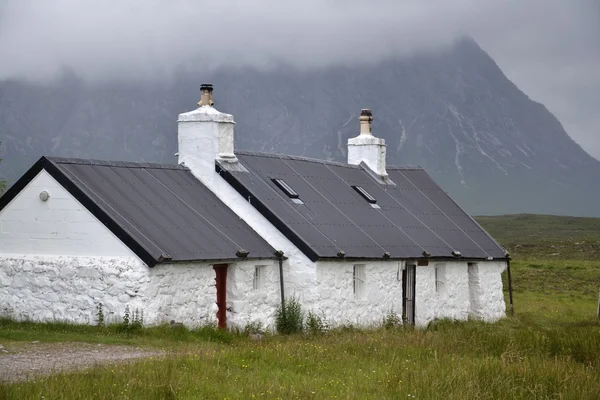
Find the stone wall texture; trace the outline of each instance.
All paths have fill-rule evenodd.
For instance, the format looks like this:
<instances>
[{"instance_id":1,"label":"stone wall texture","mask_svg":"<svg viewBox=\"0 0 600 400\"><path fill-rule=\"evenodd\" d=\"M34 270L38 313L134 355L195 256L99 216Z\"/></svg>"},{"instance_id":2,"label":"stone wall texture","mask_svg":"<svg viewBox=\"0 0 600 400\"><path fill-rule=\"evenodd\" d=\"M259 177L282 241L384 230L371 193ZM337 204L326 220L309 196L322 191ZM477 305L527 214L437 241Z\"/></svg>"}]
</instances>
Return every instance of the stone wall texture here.
<instances>
[{"instance_id":1,"label":"stone wall texture","mask_svg":"<svg viewBox=\"0 0 600 400\"><path fill-rule=\"evenodd\" d=\"M98 318L97 305L102 304L106 322L121 322L127 305L132 312L137 309L144 312L144 322L149 325L164 323L174 320L192 327L216 323L216 296L215 275L212 265L200 263L178 264L162 264L150 269L135 258L31 256L23 257L0 257L0 314L20 320L47 321L66 321L85 324L96 324ZM263 287L259 290L253 291L254 262L245 261L231 264L228 269L228 321L230 326L243 326L249 322L261 321L266 324L272 324L276 307L279 302L279 279L275 275L275 265L262 263L266 276Z\"/></svg>"},{"instance_id":2,"label":"stone wall texture","mask_svg":"<svg viewBox=\"0 0 600 400\"><path fill-rule=\"evenodd\" d=\"M130 257L32 256L8 255L0 258L0 314L21 320L26 319L37 321L68 321L76 323L92 324L97 322L97 305L102 304L105 317L108 322L120 322L127 305L132 310L143 310L146 324L166 323L172 320L191 326L198 326L217 322L215 275L212 265L204 263L174 264L161 264L151 269L137 259ZM306 312L311 311L324 318L331 326L342 325L369 326L380 324L389 313L402 315L402 274L403 262L361 262L365 269L365 296L356 296L353 284L353 262L320 262L315 264L316 290L303 291L301 287L292 285L286 288L286 296L298 298ZM459 320L471 318L494 321L504 316L505 306L502 288L501 273L505 267L503 263L489 262L468 266L466 262L443 262L445 272L443 284L436 289L435 269L439 264L416 268L416 324L423 327L435 319L445 318ZM250 323L260 323L266 329L275 329L275 314L280 302L279 272L277 262L244 261L229 264L227 281L228 326L242 328ZM293 269L288 264L284 269L285 281L297 281L293 275ZM255 277L257 267L260 271L258 284Z\"/></svg>"},{"instance_id":3,"label":"stone wall texture","mask_svg":"<svg viewBox=\"0 0 600 400\"><path fill-rule=\"evenodd\" d=\"M383 320L388 314L392 313L398 316L402 316L402 262L393 261L353 262L335 261L337 262L319 262L317 266L317 278L319 299L307 307L318 315L323 316L334 325L372 326L381 324ZM364 296L354 292L354 265L364 265L365 271Z\"/></svg>"},{"instance_id":4,"label":"stone wall texture","mask_svg":"<svg viewBox=\"0 0 600 400\"><path fill-rule=\"evenodd\" d=\"M425 326L435 319L441 319L466 320L471 317L491 322L497 320L505 315L505 306L501 276L506 266L506 262L486 261L477 263L470 267L466 261L453 261L449 262L431 263L428 266L419 266L416 270L416 325ZM469 277L469 268L476 268L480 272L477 280ZM436 290L436 268L443 271L443 276Z\"/></svg>"}]
</instances>

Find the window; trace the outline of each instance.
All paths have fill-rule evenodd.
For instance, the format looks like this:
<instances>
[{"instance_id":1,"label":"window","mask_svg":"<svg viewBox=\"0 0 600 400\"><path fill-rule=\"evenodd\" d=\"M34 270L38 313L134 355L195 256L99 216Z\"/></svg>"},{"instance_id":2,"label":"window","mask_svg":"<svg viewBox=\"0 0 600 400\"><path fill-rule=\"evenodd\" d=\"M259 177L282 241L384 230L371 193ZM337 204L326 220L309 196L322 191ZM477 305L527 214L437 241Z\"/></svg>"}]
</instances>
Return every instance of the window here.
<instances>
[{"instance_id":1,"label":"window","mask_svg":"<svg viewBox=\"0 0 600 400\"><path fill-rule=\"evenodd\" d=\"M276 178L271 179L275 185L279 187L287 196L293 199L295 199L299 198L299 197L298 193L293 190L290 185L287 184L284 180Z\"/></svg>"},{"instance_id":2,"label":"window","mask_svg":"<svg viewBox=\"0 0 600 400\"><path fill-rule=\"evenodd\" d=\"M352 188L364 198L370 205L373 208L379 209L380 208L378 204L376 199L362 187L360 186L352 186Z\"/></svg>"},{"instance_id":3,"label":"window","mask_svg":"<svg viewBox=\"0 0 600 400\"><path fill-rule=\"evenodd\" d=\"M377 200L366 191L363 187L359 186L352 186L352 188L358 192L361 196L371 204L376 204L377 202Z\"/></svg>"},{"instance_id":4,"label":"window","mask_svg":"<svg viewBox=\"0 0 600 400\"><path fill-rule=\"evenodd\" d=\"M256 266L255 269L254 273L253 288L254 291L259 291L263 289L265 277L265 266Z\"/></svg>"},{"instance_id":5,"label":"window","mask_svg":"<svg viewBox=\"0 0 600 400\"><path fill-rule=\"evenodd\" d=\"M364 298L366 290L366 276L365 265L354 265L353 270L353 290L355 298L360 299Z\"/></svg>"},{"instance_id":6,"label":"window","mask_svg":"<svg viewBox=\"0 0 600 400\"><path fill-rule=\"evenodd\" d=\"M435 267L435 283L436 293L441 293L444 291L446 278L445 275L445 271L446 267L445 264L436 264Z\"/></svg>"}]
</instances>

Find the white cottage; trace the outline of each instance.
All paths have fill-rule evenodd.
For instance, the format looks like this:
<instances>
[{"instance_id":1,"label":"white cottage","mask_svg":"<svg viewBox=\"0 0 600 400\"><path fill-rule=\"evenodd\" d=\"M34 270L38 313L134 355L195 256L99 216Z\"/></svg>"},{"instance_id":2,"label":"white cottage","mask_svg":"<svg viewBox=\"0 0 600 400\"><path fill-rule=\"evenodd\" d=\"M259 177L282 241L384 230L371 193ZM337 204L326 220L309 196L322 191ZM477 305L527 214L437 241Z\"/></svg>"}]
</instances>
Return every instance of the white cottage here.
<instances>
[{"instance_id":1,"label":"white cottage","mask_svg":"<svg viewBox=\"0 0 600 400\"><path fill-rule=\"evenodd\" d=\"M213 108L212 85L201 85L202 97L198 109L178 115L179 166L55 158L41 158L0 200L0 314L20 319L53 320L93 323L100 303L107 317L119 318L126 308L143 310L148 325L174 320L192 326L217 320L221 327L259 322L271 327L282 296L298 298L305 309L323 315L330 324L373 325L392 312L403 316L406 323L423 326L436 318L497 320L505 315L501 274L507 266L508 254L419 167L387 167L385 141L372 135L372 113L363 109L360 119L360 135L348 140L348 164L297 157L234 151L234 118Z\"/></svg>"}]
</instances>

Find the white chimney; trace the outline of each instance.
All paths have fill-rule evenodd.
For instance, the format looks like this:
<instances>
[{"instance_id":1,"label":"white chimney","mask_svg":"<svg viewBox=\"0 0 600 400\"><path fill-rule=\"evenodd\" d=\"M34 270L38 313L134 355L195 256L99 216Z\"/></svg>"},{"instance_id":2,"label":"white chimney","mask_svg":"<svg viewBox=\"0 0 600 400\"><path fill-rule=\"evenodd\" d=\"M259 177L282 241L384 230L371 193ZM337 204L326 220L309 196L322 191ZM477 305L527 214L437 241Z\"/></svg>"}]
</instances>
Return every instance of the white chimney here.
<instances>
[{"instance_id":1,"label":"white chimney","mask_svg":"<svg viewBox=\"0 0 600 400\"><path fill-rule=\"evenodd\" d=\"M212 84L202 84L201 89L201 98L198 108L192 111L180 114L178 118L178 163L183 163L191 169L195 176L203 180L213 178L215 170L215 160L230 162L237 162L234 152L234 127L235 123L232 115L220 112L213 107L212 93L213 89Z\"/></svg>"},{"instance_id":2,"label":"white chimney","mask_svg":"<svg viewBox=\"0 0 600 400\"><path fill-rule=\"evenodd\" d=\"M387 177L386 166L386 149L385 140L380 138L375 137L372 133L372 124L373 118L371 110L367 109L362 109L360 119L360 134L356 137L348 139L348 164L358 165L363 161L373 171L383 178Z\"/></svg>"}]
</instances>

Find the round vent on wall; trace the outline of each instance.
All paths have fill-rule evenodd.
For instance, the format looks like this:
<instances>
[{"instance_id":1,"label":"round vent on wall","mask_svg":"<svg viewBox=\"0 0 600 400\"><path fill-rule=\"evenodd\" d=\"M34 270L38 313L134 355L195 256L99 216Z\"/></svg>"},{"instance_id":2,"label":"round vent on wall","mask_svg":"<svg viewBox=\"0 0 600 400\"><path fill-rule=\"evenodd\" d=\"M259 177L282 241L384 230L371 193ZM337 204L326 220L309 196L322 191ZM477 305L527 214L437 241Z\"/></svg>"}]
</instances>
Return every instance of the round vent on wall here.
<instances>
[{"instance_id":1,"label":"round vent on wall","mask_svg":"<svg viewBox=\"0 0 600 400\"><path fill-rule=\"evenodd\" d=\"M44 190L45 191L40 192L39 197L41 201L47 201L50 197L50 196L49 192Z\"/></svg>"}]
</instances>

